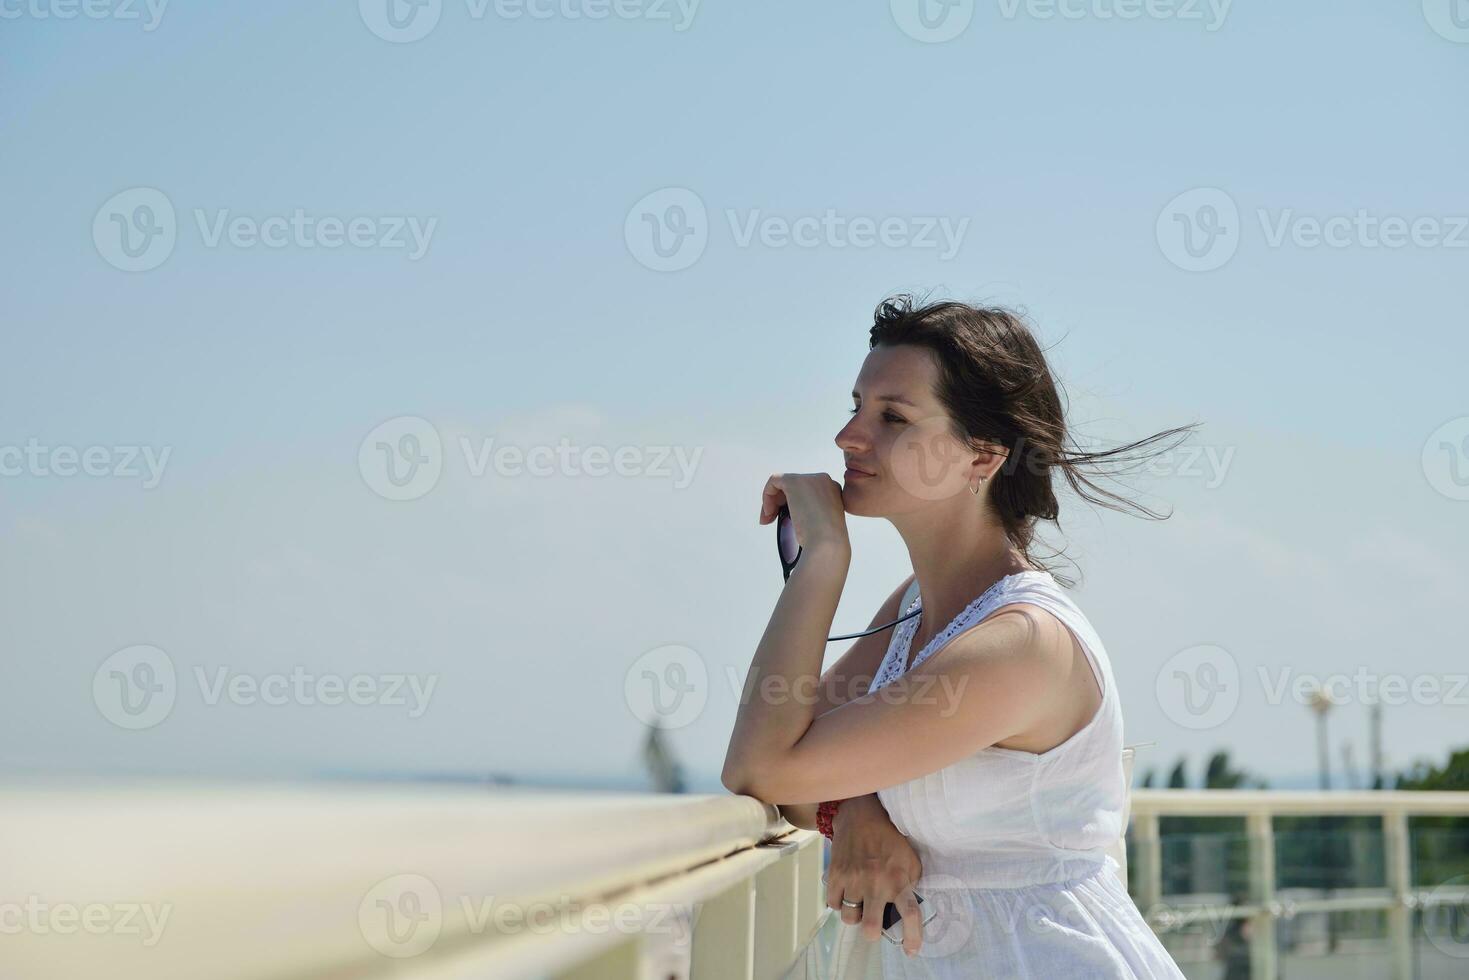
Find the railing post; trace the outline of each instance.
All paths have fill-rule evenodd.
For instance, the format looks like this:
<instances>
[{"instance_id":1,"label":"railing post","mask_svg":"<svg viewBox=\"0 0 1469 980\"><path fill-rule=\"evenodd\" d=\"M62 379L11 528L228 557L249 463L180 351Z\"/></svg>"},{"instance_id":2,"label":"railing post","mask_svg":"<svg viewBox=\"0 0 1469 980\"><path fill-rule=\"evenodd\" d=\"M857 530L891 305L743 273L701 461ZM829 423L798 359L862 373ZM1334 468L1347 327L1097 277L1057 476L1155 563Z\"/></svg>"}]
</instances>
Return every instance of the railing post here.
<instances>
[{"instance_id":1,"label":"railing post","mask_svg":"<svg viewBox=\"0 0 1469 980\"><path fill-rule=\"evenodd\" d=\"M1250 938L1251 977L1261 980L1275 980L1277 973L1277 949L1276 926L1278 910L1275 895L1276 858L1274 842L1272 814L1267 808L1252 808L1246 815L1247 844L1249 856L1251 898L1258 910L1253 917Z\"/></svg>"},{"instance_id":2,"label":"railing post","mask_svg":"<svg viewBox=\"0 0 1469 980\"><path fill-rule=\"evenodd\" d=\"M766 846L779 847L782 853L776 862L758 872L755 877L755 921L754 980L773 980L787 970L797 951L798 867L798 843L781 841Z\"/></svg>"},{"instance_id":3,"label":"railing post","mask_svg":"<svg viewBox=\"0 0 1469 980\"><path fill-rule=\"evenodd\" d=\"M1159 818L1156 811L1148 809L1140 813L1134 813L1130 820L1137 852L1137 897L1136 902L1145 916L1150 916L1161 901L1162 878L1161 845L1159 834Z\"/></svg>"},{"instance_id":4,"label":"railing post","mask_svg":"<svg viewBox=\"0 0 1469 980\"><path fill-rule=\"evenodd\" d=\"M805 942L813 933L820 915L825 908L825 890L822 881L823 848L824 838L819 833L803 841L797 853L797 890L798 900L796 929L797 943Z\"/></svg>"},{"instance_id":5,"label":"railing post","mask_svg":"<svg viewBox=\"0 0 1469 980\"><path fill-rule=\"evenodd\" d=\"M1414 893L1412 877L1408 820L1405 809L1385 810L1382 815L1384 841L1386 852L1387 885L1394 898L1394 905L1387 911L1390 943L1393 980L1412 980L1412 927L1413 909L1410 904Z\"/></svg>"},{"instance_id":6,"label":"railing post","mask_svg":"<svg viewBox=\"0 0 1469 980\"><path fill-rule=\"evenodd\" d=\"M693 935L691 976L699 980L754 980L756 886L755 877L741 880L714 897L704 901L698 913Z\"/></svg>"}]
</instances>

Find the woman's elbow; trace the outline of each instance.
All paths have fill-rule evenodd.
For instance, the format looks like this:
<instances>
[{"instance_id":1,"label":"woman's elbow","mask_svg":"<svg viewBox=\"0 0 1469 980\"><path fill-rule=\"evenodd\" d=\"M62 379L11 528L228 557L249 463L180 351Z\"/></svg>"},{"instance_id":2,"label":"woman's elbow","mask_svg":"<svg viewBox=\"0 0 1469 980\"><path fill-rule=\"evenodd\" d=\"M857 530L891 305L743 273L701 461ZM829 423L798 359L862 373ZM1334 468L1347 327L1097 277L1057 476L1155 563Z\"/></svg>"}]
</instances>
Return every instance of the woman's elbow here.
<instances>
[{"instance_id":1,"label":"woman's elbow","mask_svg":"<svg viewBox=\"0 0 1469 980\"><path fill-rule=\"evenodd\" d=\"M721 775L721 781L725 788L735 795L755 795L750 781L744 773L726 767Z\"/></svg>"},{"instance_id":2,"label":"woman's elbow","mask_svg":"<svg viewBox=\"0 0 1469 980\"><path fill-rule=\"evenodd\" d=\"M749 767L734 765L727 762L721 774L721 782L731 793L755 797L763 802L774 802L763 795L763 788L754 777L753 772Z\"/></svg>"}]
</instances>

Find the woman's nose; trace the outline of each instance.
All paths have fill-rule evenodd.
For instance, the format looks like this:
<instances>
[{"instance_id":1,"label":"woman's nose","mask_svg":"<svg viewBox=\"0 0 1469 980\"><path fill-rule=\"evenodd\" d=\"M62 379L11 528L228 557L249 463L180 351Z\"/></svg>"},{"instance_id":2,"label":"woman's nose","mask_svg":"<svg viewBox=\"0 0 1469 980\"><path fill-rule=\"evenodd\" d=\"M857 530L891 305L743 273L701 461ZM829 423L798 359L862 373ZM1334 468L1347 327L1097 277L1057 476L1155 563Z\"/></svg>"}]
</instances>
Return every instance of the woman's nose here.
<instances>
[{"instance_id":1,"label":"woman's nose","mask_svg":"<svg viewBox=\"0 0 1469 980\"><path fill-rule=\"evenodd\" d=\"M855 418L847 423L835 436L834 441L838 448L850 452L862 452L867 441L866 437L862 432L859 424Z\"/></svg>"}]
</instances>

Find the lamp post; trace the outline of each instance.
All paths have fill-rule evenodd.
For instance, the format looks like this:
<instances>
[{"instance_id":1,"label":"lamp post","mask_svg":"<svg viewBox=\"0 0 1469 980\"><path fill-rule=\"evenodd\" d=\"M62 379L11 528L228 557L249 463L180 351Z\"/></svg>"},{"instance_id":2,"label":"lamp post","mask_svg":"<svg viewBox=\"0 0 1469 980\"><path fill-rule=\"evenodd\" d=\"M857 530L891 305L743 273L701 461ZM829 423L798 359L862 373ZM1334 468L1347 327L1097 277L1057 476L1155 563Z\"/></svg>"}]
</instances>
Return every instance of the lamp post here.
<instances>
[{"instance_id":1,"label":"lamp post","mask_svg":"<svg viewBox=\"0 0 1469 980\"><path fill-rule=\"evenodd\" d=\"M1320 788L1324 790L1330 790L1329 759L1326 720L1328 713L1335 703L1327 692L1321 688L1317 688L1310 697L1309 706L1316 713Z\"/></svg>"},{"instance_id":2,"label":"lamp post","mask_svg":"<svg viewBox=\"0 0 1469 980\"><path fill-rule=\"evenodd\" d=\"M1326 720L1329 712L1335 703L1329 694L1319 686L1310 697L1309 706L1316 714L1320 787L1324 791L1330 790L1329 753ZM1317 822L1317 844L1320 857L1318 865L1324 876L1323 884L1323 896L1330 897L1335 883L1336 867L1327 858L1329 851L1326 839L1326 821L1318 816ZM1337 944L1331 913L1327 913L1325 917L1327 946L1328 952L1335 952Z\"/></svg>"}]
</instances>

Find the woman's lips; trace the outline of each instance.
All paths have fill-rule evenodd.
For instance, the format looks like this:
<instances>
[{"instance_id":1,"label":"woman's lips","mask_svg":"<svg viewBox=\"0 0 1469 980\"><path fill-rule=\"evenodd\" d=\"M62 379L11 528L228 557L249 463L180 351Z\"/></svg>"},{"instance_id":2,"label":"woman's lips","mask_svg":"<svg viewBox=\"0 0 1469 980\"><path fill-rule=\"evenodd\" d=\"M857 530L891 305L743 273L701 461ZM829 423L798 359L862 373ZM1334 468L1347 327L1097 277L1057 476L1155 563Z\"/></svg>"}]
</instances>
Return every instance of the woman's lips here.
<instances>
[{"instance_id":1,"label":"woman's lips","mask_svg":"<svg viewBox=\"0 0 1469 980\"><path fill-rule=\"evenodd\" d=\"M876 475L848 467L845 471L844 475L846 479L851 479L870 478Z\"/></svg>"}]
</instances>

